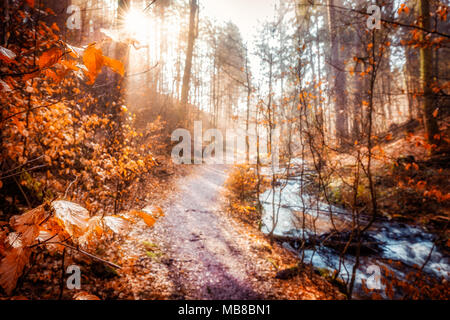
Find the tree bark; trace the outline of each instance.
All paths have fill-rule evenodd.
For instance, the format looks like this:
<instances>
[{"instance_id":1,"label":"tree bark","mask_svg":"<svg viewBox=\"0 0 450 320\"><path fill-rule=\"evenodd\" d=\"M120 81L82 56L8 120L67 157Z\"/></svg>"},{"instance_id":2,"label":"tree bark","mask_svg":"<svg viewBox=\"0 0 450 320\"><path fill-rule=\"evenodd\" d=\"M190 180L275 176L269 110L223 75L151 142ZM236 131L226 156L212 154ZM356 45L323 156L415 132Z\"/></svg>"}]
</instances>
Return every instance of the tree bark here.
<instances>
[{"instance_id":1,"label":"tree bark","mask_svg":"<svg viewBox=\"0 0 450 320\"><path fill-rule=\"evenodd\" d=\"M432 73L433 69L432 60L432 49L427 44L423 43L420 50L420 62L421 84L424 95L422 105L424 117L425 133L426 131L428 142L431 144L437 144L437 139L435 139L435 135L439 133L439 131L436 119L433 115L434 109L434 101L433 92L431 87L432 81ZM420 0L420 5L421 27L427 30L430 30L430 9L429 0ZM421 40L424 41L426 35L423 31L421 34Z\"/></svg>"},{"instance_id":2,"label":"tree bark","mask_svg":"<svg viewBox=\"0 0 450 320\"><path fill-rule=\"evenodd\" d=\"M197 36L198 30L197 31L198 23L197 25L198 17L198 0L190 0L190 18L189 27L188 44L186 56L184 73L183 77L182 92L181 99L182 107L183 105L187 111L188 96L189 98L190 83L192 64L192 60L194 47L194 43Z\"/></svg>"},{"instance_id":3,"label":"tree bark","mask_svg":"<svg viewBox=\"0 0 450 320\"><path fill-rule=\"evenodd\" d=\"M246 163L249 164L250 156L249 131L250 114L251 100L252 88L251 81L251 77L249 67L248 55L248 51L246 47L245 56L245 67L247 86L247 99L246 120Z\"/></svg>"},{"instance_id":4,"label":"tree bark","mask_svg":"<svg viewBox=\"0 0 450 320\"><path fill-rule=\"evenodd\" d=\"M346 86L346 76L343 71L344 67L340 57L340 43L341 45L337 22L337 12L335 8L336 5L335 0L328 0L328 10L329 32L331 39L331 55L330 59L334 73L334 78L333 95L335 98L335 116L336 138L341 146L348 136L348 129L346 107L346 96L345 92Z\"/></svg>"},{"instance_id":5,"label":"tree bark","mask_svg":"<svg viewBox=\"0 0 450 320\"><path fill-rule=\"evenodd\" d=\"M121 60L124 64L126 67L128 64L128 57L129 49L128 44L119 42L116 42L115 45L114 54L114 58L117 59ZM124 21L124 17L129 7L129 0L119 0L118 3L117 11L116 24L117 27L121 27L123 25ZM118 77L118 75L115 76Z\"/></svg>"}]
</instances>

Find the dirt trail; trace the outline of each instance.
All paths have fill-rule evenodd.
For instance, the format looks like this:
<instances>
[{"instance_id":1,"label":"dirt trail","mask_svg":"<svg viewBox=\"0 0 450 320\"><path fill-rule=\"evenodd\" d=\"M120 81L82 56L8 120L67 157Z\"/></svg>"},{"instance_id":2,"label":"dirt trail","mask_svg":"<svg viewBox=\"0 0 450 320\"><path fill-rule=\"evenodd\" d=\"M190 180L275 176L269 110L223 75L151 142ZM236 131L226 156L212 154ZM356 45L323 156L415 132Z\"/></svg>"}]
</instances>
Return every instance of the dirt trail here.
<instances>
[{"instance_id":1,"label":"dirt trail","mask_svg":"<svg viewBox=\"0 0 450 320\"><path fill-rule=\"evenodd\" d=\"M278 268L294 262L291 256L281 247L271 247L258 231L249 229L220 210L223 204L221 193L226 177L226 165L203 165L195 167L192 174L180 179L177 189L168 198L164 206L165 216L158 221L153 229L136 229L130 235L136 239L145 239L157 245L162 255L161 259L150 259L144 255L139 258L137 265L140 269L129 279L135 299L272 299L276 298L293 299L305 298L312 299L325 296L317 284L313 284L306 276L298 276L297 280L287 282L273 278ZM134 247L138 246L134 240Z\"/></svg>"},{"instance_id":2,"label":"dirt trail","mask_svg":"<svg viewBox=\"0 0 450 320\"><path fill-rule=\"evenodd\" d=\"M224 166L200 166L194 174L188 177L180 187L180 191L174 196L174 201L166 210L166 218L161 227L165 229L167 236L170 257L169 266L173 272L171 277L179 286L181 293L195 299L257 299L263 297L252 289L250 274L252 261L248 261L245 252L238 240L240 235L232 227L220 213L220 192L226 178Z\"/></svg>"}]
</instances>

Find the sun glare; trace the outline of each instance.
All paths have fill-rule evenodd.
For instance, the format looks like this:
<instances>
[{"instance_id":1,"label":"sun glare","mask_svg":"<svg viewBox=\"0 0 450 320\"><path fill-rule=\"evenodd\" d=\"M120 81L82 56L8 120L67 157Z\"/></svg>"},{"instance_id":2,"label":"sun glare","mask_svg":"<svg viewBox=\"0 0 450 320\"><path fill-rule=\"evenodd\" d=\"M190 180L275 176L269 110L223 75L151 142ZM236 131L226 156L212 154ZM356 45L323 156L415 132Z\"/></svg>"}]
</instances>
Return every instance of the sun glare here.
<instances>
[{"instance_id":1,"label":"sun glare","mask_svg":"<svg viewBox=\"0 0 450 320\"><path fill-rule=\"evenodd\" d=\"M137 10L132 9L125 15L125 30L129 33L131 37L142 43L147 43L151 30L151 22L149 18L142 12Z\"/></svg>"}]
</instances>

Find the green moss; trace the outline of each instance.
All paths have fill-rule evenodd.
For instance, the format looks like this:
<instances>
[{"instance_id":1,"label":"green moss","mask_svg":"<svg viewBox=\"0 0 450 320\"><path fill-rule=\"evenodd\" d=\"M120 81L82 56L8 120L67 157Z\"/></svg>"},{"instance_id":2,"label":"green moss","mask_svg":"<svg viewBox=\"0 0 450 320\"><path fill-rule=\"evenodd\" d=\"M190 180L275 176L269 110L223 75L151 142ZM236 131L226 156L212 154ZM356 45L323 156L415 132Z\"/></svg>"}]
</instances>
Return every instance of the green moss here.
<instances>
[{"instance_id":1,"label":"green moss","mask_svg":"<svg viewBox=\"0 0 450 320\"><path fill-rule=\"evenodd\" d=\"M334 203L339 204L341 204L343 200L342 193L340 187L330 187L329 190L329 200Z\"/></svg>"},{"instance_id":2,"label":"green moss","mask_svg":"<svg viewBox=\"0 0 450 320\"><path fill-rule=\"evenodd\" d=\"M330 279L332 275L331 271L326 268L324 268L316 267L315 269L318 274L322 277L329 279Z\"/></svg>"},{"instance_id":3,"label":"green moss","mask_svg":"<svg viewBox=\"0 0 450 320\"><path fill-rule=\"evenodd\" d=\"M159 261L159 258L163 256L163 253L162 252L146 251L146 255L153 260L155 260Z\"/></svg>"},{"instance_id":4,"label":"green moss","mask_svg":"<svg viewBox=\"0 0 450 320\"><path fill-rule=\"evenodd\" d=\"M271 257L267 258L267 261L271 263L276 269L277 270L279 269L279 265L271 258L269 258Z\"/></svg>"},{"instance_id":5,"label":"green moss","mask_svg":"<svg viewBox=\"0 0 450 320\"><path fill-rule=\"evenodd\" d=\"M143 241L142 243L145 249L145 253L147 257L151 258L153 260L159 261L159 260L164 254L165 253L161 252L157 244L147 241Z\"/></svg>"},{"instance_id":6,"label":"green moss","mask_svg":"<svg viewBox=\"0 0 450 320\"><path fill-rule=\"evenodd\" d=\"M152 243L148 241L143 241L142 244L143 244L145 248L150 249L157 249L158 247L158 245L154 243Z\"/></svg>"}]
</instances>

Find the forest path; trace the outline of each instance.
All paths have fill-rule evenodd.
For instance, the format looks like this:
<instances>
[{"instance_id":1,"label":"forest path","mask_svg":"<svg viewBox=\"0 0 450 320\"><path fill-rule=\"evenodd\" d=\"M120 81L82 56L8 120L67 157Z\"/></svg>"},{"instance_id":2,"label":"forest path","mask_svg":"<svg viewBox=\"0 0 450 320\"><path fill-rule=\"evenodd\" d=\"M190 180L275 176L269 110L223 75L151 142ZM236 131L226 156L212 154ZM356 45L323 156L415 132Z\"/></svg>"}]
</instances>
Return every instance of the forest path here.
<instances>
[{"instance_id":1,"label":"forest path","mask_svg":"<svg viewBox=\"0 0 450 320\"><path fill-rule=\"evenodd\" d=\"M169 259L167 263L171 271L171 278L177 285L177 294L184 298L195 299L253 299L264 298L252 289L252 284L256 272L254 264L246 250L250 244L244 243L246 239L234 228L232 222L221 213L221 191L227 176L226 171L227 167L223 165L202 165L194 169L194 173L181 181L179 192L173 193L171 204L165 209L166 217L158 227L164 230Z\"/></svg>"},{"instance_id":2,"label":"forest path","mask_svg":"<svg viewBox=\"0 0 450 320\"><path fill-rule=\"evenodd\" d=\"M230 216L224 209L225 200L222 194L229 167L222 165L200 165L192 168L192 174L178 178L175 182L175 186L162 205L165 216L159 219L153 228L136 228L129 233L133 240L128 245L127 255L131 256L133 252L140 252L135 264L133 273L128 274L127 284L135 299L210 299L216 300L235 299L324 299L329 297L329 286L322 281L313 281L309 272L299 275L288 281L275 279L276 271L294 265L297 261L289 252L276 243L271 245L265 236L257 230ZM155 256L142 253L142 245L145 241L152 244Z\"/></svg>"}]
</instances>

